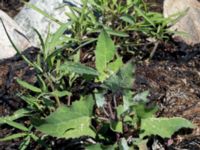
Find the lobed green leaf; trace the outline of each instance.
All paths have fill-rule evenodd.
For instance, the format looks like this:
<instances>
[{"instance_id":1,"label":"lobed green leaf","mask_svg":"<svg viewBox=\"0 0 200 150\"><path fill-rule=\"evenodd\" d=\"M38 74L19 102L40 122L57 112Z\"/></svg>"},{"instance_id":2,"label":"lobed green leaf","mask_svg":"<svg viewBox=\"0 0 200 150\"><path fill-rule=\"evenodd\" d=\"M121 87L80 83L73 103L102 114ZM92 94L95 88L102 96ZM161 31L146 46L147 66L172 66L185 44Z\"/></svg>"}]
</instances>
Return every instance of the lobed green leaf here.
<instances>
[{"instance_id":1,"label":"lobed green leaf","mask_svg":"<svg viewBox=\"0 0 200 150\"><path fill-rule=\"evenodd\" d=\"M72 106L70 107L62 106L60 107L54 112L51 115L44 119L33 119L32 122L35 127L40 131L48 135L49 135L60 138L74 138L79 137L85 135L89 136L94 137L95 135L94 131L91 128L91 119L93 108L94 102L92 96L87 96L89 97L84 97L82 100L74 102Z\"/></svg>"},{"instance_id":2,"label":"lobed green leaf","mask_svg":"<svg viewBox=\"0 0 200 150\"><path fill-rule=\"evenodd\" d=\"M140 138L144 138L145 136L158 135L162 137L163 138L169 138L177 131L182 128L194 128L195 126L189 121L183 118L178 117L170 118L156 118L152 117L154 118L150 118L142 119L141 122L141 131L144 131L140 134Z\"/></svg>"}]
</instances>

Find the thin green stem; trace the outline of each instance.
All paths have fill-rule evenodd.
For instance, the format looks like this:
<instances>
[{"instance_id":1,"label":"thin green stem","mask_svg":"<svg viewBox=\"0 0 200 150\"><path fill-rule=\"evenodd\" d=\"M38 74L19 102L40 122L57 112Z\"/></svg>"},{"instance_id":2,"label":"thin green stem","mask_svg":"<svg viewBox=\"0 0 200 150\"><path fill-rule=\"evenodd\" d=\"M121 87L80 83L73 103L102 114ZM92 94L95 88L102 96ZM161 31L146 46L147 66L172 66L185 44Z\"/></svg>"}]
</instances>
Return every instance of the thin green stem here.
<instances>
[{"instance_id":1,"label":"thin green stem","mask_svg":"<svg viewBox=\"0 0 200 150\"><path fill-rule=\"evenodd\" d=\"M44 75L45 77L48 81L52 91L55 91L55 88L51 80L47 74L45 73ZM61 105L60 100L58 96L54 96L54 97L56 101L57 107L59 107Z\"/></svg>"}]
</instances>

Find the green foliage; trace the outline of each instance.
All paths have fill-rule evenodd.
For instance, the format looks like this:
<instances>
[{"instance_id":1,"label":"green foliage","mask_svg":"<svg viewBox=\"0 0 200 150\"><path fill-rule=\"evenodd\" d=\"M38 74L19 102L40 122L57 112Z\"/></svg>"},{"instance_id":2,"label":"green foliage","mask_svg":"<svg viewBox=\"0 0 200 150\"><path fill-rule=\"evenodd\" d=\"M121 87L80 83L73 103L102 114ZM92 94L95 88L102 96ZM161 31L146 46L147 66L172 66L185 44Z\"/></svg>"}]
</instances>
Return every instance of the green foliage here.
<instances>
[{"instance_id":1,"label":"green foliage","mask_svg":"<svg viewBox=\"0 0 200 150\"><path fill-rule=\"evenodd\" d=\"M6 141L7 141L19 138L23 137L27 135L26 133L15 133L17 134L13 134L4 138L0 139L1 142Z\"/></svg>"},{"instance_id":2,"label":"green foliage","mask_svg":"<svg viewBox=\"0 0 200 150\"><path fill-rule=\"evenodd\" d=\"M140 45L141 40L148 42L147 38L152 38L158 41L168 39L171 33L166 29L168 25L173 19L170 18L166 19L161 14L154 12L150 12L143 0L81 0L82 6L80 7L68 5L70 12L65 12L69 19L69 23L63 23L31 4L27 3L28 6L60 25L59 29L54 33L49 32L46 38L42 37L37 29L33 29L37 34L41 44L41 51L38 53L36 61L33 62L20 53L20 50L16 47L3 24L5 30L11 43L17 52L36 72L37 81L33 85L25 81L17 79L18 84L28 90L28 93L20 93L19 97L26 102L27 108L16 111L13 115L0 118L0 124L6 124L22 132L2 138L0 141L5 141L20 138L24 140L21 144L19 149L26 149L32 140L41 144L43 137L70 138L78 138L82 136L87 136L92 137L96 144L93 145L87 144L85 149L92 150L113 149L128 150L137 145L139 147L148 142L142 138L154 135L158 135L164 138L169 138L178 130L184 127L191 128L195 127L188 121L181 118L155 118L155 114L157 110L157 106L147 107L149 91L145 91L137 94L132 91L134 80L135 66L132 60L125 58L135 49L139 48L135 45ZM84 61L83 58L85 53L94 55L95 59ZM26 118L31 123L27 125L19 119ZM65 31L70 31L70 36L65 34ZM136 140L131 137L140 137ZM34 134L39 132L38 137Z\"/></svg>"},{"instance_id":3,"label":"green foliage","mask_svg":"<svg viewBox=\"0 0 200 150\"><path fill-rule=\"evenodd\" d=\"M106 146L99 144L92 144L94 145L90 145L86 147L86 150L115 150L116 146L115 145L113 146Z\"/></svg>"},{"instance_id":4,"label":"green foliage","mask_svg":"<svg viewBox=\"0 0 200 150\"><path fill-rule=\"evenodd\" d=\"M100 74L99 79L100 81L104 81L109 75L113 70L109 70L107 69L111 69L118 70L120 66L117 63L117 69L113 66L108 68L109 63L113 60L116 53L115 46L112 40L106 32L106 31L103 30L100 34L98 38L97 44L95 52L96 60L95 62L96 66L97 69Z\"/></svg>"},{"instance_id":5,"label":"green foliage","mask_svg":"<svg viewBox=\"0 0 200 150\"><path fill-rule=\"evenodd\" d=\"M96 67L98 71L102 73L106 68L107 70L107 63L108 63L113 59L115 52L115 48L114 44L112 40L105 31L102 31L99 36L98 39L98 40L95 52L96 60Z\"/></svg>"},{"instance_id":6,"label":"green foliage","mask_svg":"<svg viewBox=\"0 0 200 150\"><path fill-rule=\"evenodd\" d=\"M127 142L125 138L122 138L119 145L119 149L122 150L131 150L131 148L129 147Z\"/></svg>"},{"instance_id":7,"label":"green foliage","mask_svg":"<svg viewBox=\"0 0 200 150\"><path fill-rule=\"evenodd\" d=\"M122 133L123 131L123 123L120 121L111 121L110 126L111 130L113 130L115 132Z\"/></svg>"},{"instance_id":8,"label":"green foliage","mask_svg":"<svg viewBox=\"0 0 200 150\"><path fill-rule=\"evenodd\" d=\"M28 116L30 112L28 110L24 109L20 109L16 111L12 114L14 115L12 115L4 117L0 117L0 124L5 123L7 119L8 120L11 121L16 120L23 117Z\"/></svg>"},{"instance_id":9,"label":"green foliage","mask_svg":"<svg viewBox=\"0 0 200 150\"><path fill-rule=\"evenodd\" d=\"M86 75L98 76L99 74L96 70L90 67L84 65L80 63L70 62L66 62L60 66L60 70L64 73L62 74L66 74L70 72L71 73L75 73L83 75L85 74Z\"/></svg>"},{"instance_id":10,"label":"green foliage","mask_svg":"<svg viewBox=\"0 0 200 150\"><path fill-rule=\"evenodd\" d=\"M104 94L102 93L95 93L95 99L97 107L102 107L106 104Z\"/></svg>"},{"instance_id":11,"label":"green foliage","mask_svg":"<svg viewBox=\"0 0 200 150\"><path fill-rule=\"evenodd\" d=\"M48 94L59 97L62 97L71 95L71 93L67 91L54 91Z\"/></svg>"},{"instance_id":12,"label":"green foliage","mask_svg":"<svg viewBox=\"0 0 200 150\"><path fill-rule=\"evenodd\" d=\"M117 73L112 75L106 80L105 81L104 83L106 87L110 90L114 92L121 91L121 92L125 90L126 90L126 91L131 89L132 87L133 81L134 83L133 73L135 68L134 67L133 63L132 62L128 62L130 63L125 64L122 66L121 67Z\"/></svg>"},{"instance_id":13,"label":"green foliage","mask_svg":"<svg viewBox=\"0 0 200 150\"><path fill-rule=\"evenodd\" d=\"M43 91L41 89L34 86L26 82L19 79L17 81L21 86L34 92L40 93Z\"/></svg>"},{"instance_id":14,"label":"green foliage","mask_svg":"<svg viewBox=\"0 0 200 150\"><path fill-rule=\"evenodd\" d=\"M140 134L141 139L142 138L146 136L153 135L158 135L164 138L169 138L177 131L182 128L194 128L194 125L192 123L185 119L177 117L171 118L154 118L148 117L150 118L143 119L141 123L141 131L145 131L144 132Z\"/></svg>"},{"instance_id":15,"label":"green foliage","mask_svg":"<svg viewBox=\"0 0 200 150\"><path fill-rule=\"evenodd\" d=\"M4 117L0 117L0 124L6 124L13 127L23 131L28 131L28 128L23 125L23 124L15 122L15 120L20 119L18 118L22 118L28 116L30 112L28 110L22 109L20 109L16 111L13 115Z\"/></svg>"},{"instance_id":16,"label":"green foliage","mask_svg":"<svg viewBox=\"0 0 200 150\"><path fill-rule=\"evenodd\" d=\"M32 120L33 125L40 131L48 135L49 135L61 138L73 138L83 136L85 135L93 137L95 136L94 132L91 128L91 119L94 102L91 96L87 97L83 97L80 101L74 102L70 108L63 106L59 107L57 110L47 117L43 119L40 119L40 120L36 118Z\"/></svg>"}]
</instances>

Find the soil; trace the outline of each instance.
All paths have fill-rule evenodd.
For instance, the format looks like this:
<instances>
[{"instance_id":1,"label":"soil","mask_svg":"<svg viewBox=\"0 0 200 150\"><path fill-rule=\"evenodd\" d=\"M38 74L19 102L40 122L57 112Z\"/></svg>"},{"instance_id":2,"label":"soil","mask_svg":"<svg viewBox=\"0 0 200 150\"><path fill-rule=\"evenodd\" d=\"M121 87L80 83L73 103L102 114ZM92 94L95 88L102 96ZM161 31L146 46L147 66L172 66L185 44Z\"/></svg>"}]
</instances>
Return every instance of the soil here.
<instances>
[{"instance_id":1,"label":"soil","mask_svg":"<svg viewBox=\"0 0 200 150\"><path fill-rule=\"evenodd\" d=\"M8 59L4 60L0 60L0 71L1 69L0 76L0 117L10 115L15 111L20 108L24 108L25 104L17 95L17 93L21 92L25 92L24 89L20 88L16 81L17 78L20 78L30 83L34 84L35 82L35 73L27 64L24 60L22 60L20 56L15 56L15 57ZM0 149L4 150L5 149L11 150L12 149L18 149L20 142L21 141L13 141L9 142L0 142ZM9 134L14 133L17 131L13 129L8 127L0 126L0 138L2 138ZM38 49L34 48L30 48L23 52L29 59L33 61L36 57L36 52L37 54Z\"/></svg>"},{"instance_id":2,"label":"soil","mask_svg":"<svg viewBox=\"0 0 200 150\"><path fill-rule=\"evenodd\" d=\"M188 150L200 150L200 45L190 46L183 43L179 43L171 40L169 43L160 43L153 58L151 60L138 62L135 77L135 81L133 89L138 92L146 90L150 91L149 99L151 100L151 103L157 103L159 110L156 116L173 117L183 117L193 122L198 127L192 131L184 130L177 132L170 140L170 144L165 144L166 149L177 150L187 149ZM0 61L0 116L3 116L11 114L16 110L25 106L25 104L15 95L22 90L16 82L15 78L20 78L31 83L35 83L35 73L18 55L12 58ZM15 0L4 0L0 2L0 9L7 11L9 15L14 16L22 5ZM0 149L4 150L13 150L17 149L21 141L17 139L16 141L6 142L0 142ZM67 148L66 144L73 143L72 141L68 141L52 139L54 141L55 148L63 147L59 149L71 149L73 146ZM17 132L13 129L5 126L0 126L0 139L6 135ZM35 59L38 49L34 48L30 48L23 53L31 59ZM156 6L152 6L152 9L156 8L158 11L162 11L161 4ZM40 147L36 148L33 142L29 149L40 149ZM162 0L157 0L156 2L162 3ZM81 147L76 149L82 149Z\"/></svg>"},{"instance_id":3,"label":"soil","mask_svg":"<svg viewBox=\"0 0 200 150\"><path fill-rule=\"evenodd\" d=\"M20 10L23 6L23 3L20 2L20 0L1 0L0 3L0 9L7 13L10 17L14 17Z\"/></svg>"},{"instance_id":4,"label":"soil","mask_svg":"<svg viewBox=\"0 0 200 150\"><path fill-rule=\"evenodd\" d=\"M194 123L197 127L192 133L184 135L180 136L174 136L173 142L176 142L175 147L181 149L190 149L191 145L196 139L196 148L193 147L192 149L200 149L200 93L200 49L199 44L193 47L187 46L184 48L177 46L174 52L166 52L162 44L162 46L158 48L153 58L150 62L142 62L137 65L136 74L136 79L134 87L135 91L140 91L149 90L150 92L149 99L153 102L157 103L159 107L159 111L157 114L158 117L164 116L165 117L182 117L187 119ZM183 142L184 140L187 144Z\"/></svg>"}]
</instances>

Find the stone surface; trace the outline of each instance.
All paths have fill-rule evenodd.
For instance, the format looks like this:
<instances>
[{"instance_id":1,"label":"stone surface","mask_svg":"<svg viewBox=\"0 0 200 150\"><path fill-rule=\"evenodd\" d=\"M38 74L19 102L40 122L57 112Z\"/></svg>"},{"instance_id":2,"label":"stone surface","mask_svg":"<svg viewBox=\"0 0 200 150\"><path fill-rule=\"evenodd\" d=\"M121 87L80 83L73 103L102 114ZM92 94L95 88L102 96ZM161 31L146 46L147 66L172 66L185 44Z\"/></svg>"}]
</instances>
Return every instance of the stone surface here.
<instances>
[{"instance_id":1,"label":"stone surface","mask_svg":"<svg viewBox=\"0 0 200 150\"><path fill-rule=\"evenodd\" d=\"M0 10L0 19L1 17L9 34L13 41L19 49L20 50L24 50L30 46L30 44L29 42L24 35L23 30L18 26L14 20L7 15L7 14ZM12 46L7 36L3 27L2 23L0 21L0 59L7 58L14 56L16 53L16 52Z\"/></svg>"},{"instance_id":2,"label":"stone surface","mask_svg":"<svg viewBox=\"0 0 200 150\"><path fill-rule=\"evenodd\" d=\"M186 15L179 20L176 24L171 27L172 30L175 31L185 32L187 35L181 37L181 39L187 43L192 45L195 44L200 43L200 2L197 1L199 0L165 0L164 3L164 15L165 17L169 17L171 15L187 10L187 11Z\"/></svg>"},{"instance_id":3,"label":"stone surface","mask_svg":"<svg viewBox=\"0 0 200 150\"><path fill-rule=\"evenodd\" d=\"M39 45L39 41L37 36L31 27L33 27L37 29L41 34L45 38L48 32L48 27L50 24L50 31L53 32L59 27L59 25L51 21L50 20L34 10L30 8L24 7L15 18L16 21L19 25L25 29L26 35L33 45L37 46ZM35 5L37 7L44 11L58 20L62 22L67 22L67 17L65 14L65 12L69 12L70 11L68 7L65 6L65 0L30 0L30 3ZM70 3L76 4L80 4L80 0L71 0Z\"/></svg>"}]
</instances>

